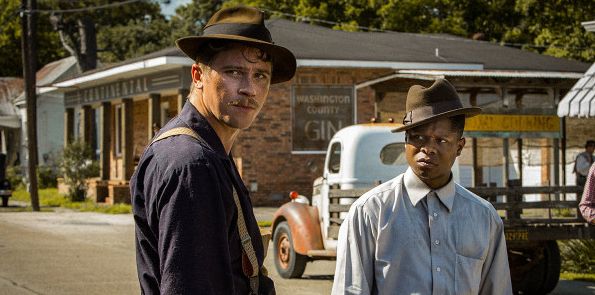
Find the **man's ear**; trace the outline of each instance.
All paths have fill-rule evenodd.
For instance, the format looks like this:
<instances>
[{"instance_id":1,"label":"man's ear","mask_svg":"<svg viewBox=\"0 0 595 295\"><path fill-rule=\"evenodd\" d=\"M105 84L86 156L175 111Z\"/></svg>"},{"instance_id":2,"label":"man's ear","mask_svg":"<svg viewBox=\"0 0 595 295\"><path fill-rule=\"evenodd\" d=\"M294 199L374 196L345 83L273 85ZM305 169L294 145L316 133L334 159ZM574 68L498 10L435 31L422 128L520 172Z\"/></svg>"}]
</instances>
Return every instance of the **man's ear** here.
<instances>
[{"instance_id":1,"label":"man's ear","mask_svg":"<svg viewBox=\"0 0 595 295\"><path fill-rule=\"evenodd\" d=\"M457 156L461 156L460 155L466 143L466 139L463 137L458 141L457 148Z\"/></svg>"},{"instance_id":2,"label":"man's ear","mask_svg":"<svg viewBox=\"0 0 595 295\"><path fill-rule=\"evenodd\" d=\"M193 64L191 70L191 75L193 80L193 84L194 84L196 88L202 89L203 85L204 73L201 67L197 64Z\"/></svg>"}]
</instances>

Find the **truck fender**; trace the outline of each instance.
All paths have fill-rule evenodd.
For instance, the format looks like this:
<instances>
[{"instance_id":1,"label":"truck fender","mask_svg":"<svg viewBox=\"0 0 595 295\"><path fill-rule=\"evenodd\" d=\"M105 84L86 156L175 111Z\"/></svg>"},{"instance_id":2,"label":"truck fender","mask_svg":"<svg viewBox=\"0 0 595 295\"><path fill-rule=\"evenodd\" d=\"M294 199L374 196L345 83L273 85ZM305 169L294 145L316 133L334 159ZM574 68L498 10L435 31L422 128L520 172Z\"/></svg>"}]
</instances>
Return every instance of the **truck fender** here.
<instances>
[{"instance_id":1,"label":"truck fender","mask_svg":"<svg viewBox=\"0 0 595 295\"><path fill-rule=\"evenodd\" d=\"M295 202L290 202L281 206L275 213L273 220L272 233L274 234L276 228L279 223L286 220L290 229L293 242L294 251L302 255L307 255L308 250L324 250L324 246L320 227L318 209L315 207L304 204Z\"/></svg>"}]
</instances>

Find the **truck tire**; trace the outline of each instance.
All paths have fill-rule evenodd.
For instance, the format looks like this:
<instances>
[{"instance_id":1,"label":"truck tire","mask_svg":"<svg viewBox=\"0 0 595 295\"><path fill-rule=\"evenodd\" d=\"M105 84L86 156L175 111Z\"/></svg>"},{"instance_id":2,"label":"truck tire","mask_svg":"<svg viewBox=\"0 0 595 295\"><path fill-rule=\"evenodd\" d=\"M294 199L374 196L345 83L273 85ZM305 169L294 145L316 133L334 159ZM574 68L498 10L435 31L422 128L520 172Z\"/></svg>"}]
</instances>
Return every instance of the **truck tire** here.
<instances>
[{"instance_id":1,"label":"truck tire","mask_svg":"<svg viewBox=\"0 0 595 295\"><path fill-rule=\"evenodd\" d=\"M541 241L539 242L529 242L523 245L517 244L517 247L509 248L509 260L513 285L514 294L549 294L556 286L559 279L561 264L560 253L556 241Z\"/></svg>"},{"instance_id":2,"label":"truck tire","mask_svg":"<svg viewBox=\"0 0 595 295\"><path fill-rule=\"evenodd\" d=\"M546 266L544 284L542 288L544 294L549 293L554 290L559 280L560 274L561 264L560 251L557 243L554 239L554 241L547 241L544 250L544 258Z\"/></svg>"},{"instance_id":3,"label":"truck tire","mask_svg":"<svg viewBox=\"0 0 595 295\"><path fill-rule=\"evenodd\" d=\"M286 221L283 221L278 224L274 232L273 238L274 244L274 257L276 269L280 276L284 278L297 278L301 277L305 269L306 264L308 260L306 256L299 254L294 251L293 240L290 229Z\"/></svg>"}]
</instances>

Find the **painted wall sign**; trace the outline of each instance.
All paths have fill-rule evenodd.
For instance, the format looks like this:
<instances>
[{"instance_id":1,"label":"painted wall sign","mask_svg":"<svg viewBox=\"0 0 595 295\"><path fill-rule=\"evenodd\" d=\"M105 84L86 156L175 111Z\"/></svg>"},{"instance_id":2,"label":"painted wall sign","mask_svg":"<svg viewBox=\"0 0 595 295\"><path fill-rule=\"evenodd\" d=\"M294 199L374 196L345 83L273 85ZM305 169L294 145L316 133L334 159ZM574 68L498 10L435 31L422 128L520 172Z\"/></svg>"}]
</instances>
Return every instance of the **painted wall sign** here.
<instances>
[{"instance_id":1,"label":"painted wall sign","mask_svg":"<svg viewBox=\"0 0 595 295\"><path fill-rule=\"evenodd\" d=\"M292 87L291 104L292 102L292 140L294 152L322 152L326 151L328 143L334 134L342 128L355 123L355 112L354 89L352 86L328 86L298 85Z\"/></svg>"},{"instance_id":2,"label":"painted wall sign","mask_svg":"<svg viewBox=\"0 0 595 295\"><path fill-rule=\"evenodd\" d=\"M179 70L162 72L154 74L135 77L78 89L71 91L65 92L65 106L69 107L84 104L82 105L114 99L130 97L166 89L188 88L183 78L185 73L189 77L189 70L185 69Z\"/></svg>"},{"instance_id":3,"label":"painted wall sign","mask_svg":"<svg viewBox=\"0 0 595 295\"><path fill-rule=\"evenodd\" d=\"M487 114L483 114L467 119L466 122L465 131L473 131L518 132L560 132L560 120L558 116L542 115L509 115Z\"/></svg>"}]
</instances>

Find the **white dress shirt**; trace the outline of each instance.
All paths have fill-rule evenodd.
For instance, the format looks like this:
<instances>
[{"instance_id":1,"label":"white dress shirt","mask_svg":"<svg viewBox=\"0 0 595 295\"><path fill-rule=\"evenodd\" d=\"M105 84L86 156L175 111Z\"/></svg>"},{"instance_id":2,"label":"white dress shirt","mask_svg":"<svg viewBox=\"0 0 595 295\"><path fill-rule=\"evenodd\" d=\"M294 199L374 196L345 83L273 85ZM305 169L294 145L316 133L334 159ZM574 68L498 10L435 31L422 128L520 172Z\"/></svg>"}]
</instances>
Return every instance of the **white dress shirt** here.
<instances>
[{"instance_id":1,"label":"white dress shirt","mask_svg":"<svg viewBox=\"0 0 595 295\"><path fill-rule=\"evenodd\" d=\"M511 282L502 220L491 204L452 181L434 192L409 169L405 173L367 192L352 205L340 229L337 251L337 262L332 294L426 294L455 295L472 294L512 294Z\"/></svg>"}]
</instances>

